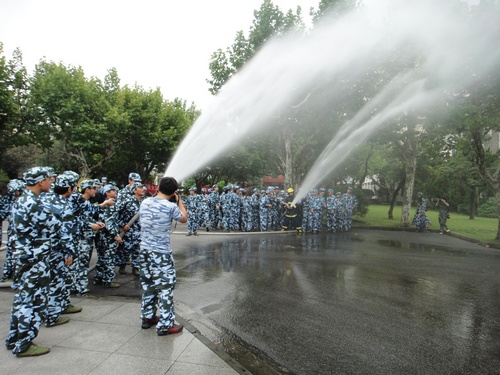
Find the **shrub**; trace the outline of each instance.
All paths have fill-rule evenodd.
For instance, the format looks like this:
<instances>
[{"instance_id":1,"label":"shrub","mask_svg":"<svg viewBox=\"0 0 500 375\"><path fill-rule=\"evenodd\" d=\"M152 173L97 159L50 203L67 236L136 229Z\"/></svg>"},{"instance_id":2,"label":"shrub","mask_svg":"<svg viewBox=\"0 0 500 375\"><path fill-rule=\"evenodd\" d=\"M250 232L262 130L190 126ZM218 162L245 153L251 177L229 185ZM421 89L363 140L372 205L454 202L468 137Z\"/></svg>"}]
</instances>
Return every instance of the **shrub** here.
<instances>
[{"instance_id":1,"label":"shrub","mask_svg":"<svg viewBox=\"0 0 500 375\"><path fill-rule=\"evenodd\" d=\"M497 209L496 200L494 197L490 197L487 201L479 206L478 210L477 215L481 217L494 218L498 217Z\"/></svg>"}]
</instances>

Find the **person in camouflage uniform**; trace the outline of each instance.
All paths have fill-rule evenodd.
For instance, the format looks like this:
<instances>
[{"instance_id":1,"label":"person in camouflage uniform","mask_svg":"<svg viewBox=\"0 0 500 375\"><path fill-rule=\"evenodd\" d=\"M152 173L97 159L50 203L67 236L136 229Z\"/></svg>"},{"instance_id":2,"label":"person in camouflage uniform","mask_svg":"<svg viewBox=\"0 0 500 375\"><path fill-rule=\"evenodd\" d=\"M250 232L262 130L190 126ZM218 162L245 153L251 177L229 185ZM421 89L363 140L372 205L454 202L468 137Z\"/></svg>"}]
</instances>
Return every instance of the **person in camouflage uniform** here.
<instances>
[{"instance_id":1,"label":"person in camouflage uniform","mask_svg":"<svg viewBox=\"0 0 500 375\"><path fill-rule=\"evenodd\" d=\"M326 204L327 226L327 231L331 231L331 232L335 231L335 200L336 200L333 189L328 189L328 195L326 199Z\"/></svg>"},{"instance_id":2,"label":"person in camouflage uniform","mask_svg":"<svg viewBox=\"0 0 500 375\"><path fill-rule=\"evenodd\" d=\"M115 275L114 269L115 267L115 255L119 244L123 242L121 237L119 236L118 215L115 204L112 206L108 206L101 210L98 219L106 225L97 233L96 240L96 247L98 259L95 268L95 275L93 285L101 285L106 288L118 288L121 284L113 282ZM106 184L102 190L105 199L114 199L117 197L118 189L115 185Z\"/></svg>"},{"instance_id":3,"label":"person in camouflage uniform","mask_svg":"<svg viewBox=\"0 0 500 375\"><path fill-rule=\"evenodd\" d=\"M33 167L23 174L26 185L26 190L13 206L12 211L13 221L15 230L14 234L13 253L15 261L15 269L12 287L15 291L11 311L10 330L5 343L7 348L19 357L42 355L51 351L48 347L35 345L32 341L37 337L41 324L45 318L47 305L50 280L50 272L49 259L51 248L51 237L60 232L60 223L50 210L40 198L40 193L50 191L50 182L48 170L42 167Z\"/></svg>"},{"instance_id":4,"label":"person in camouflage uniform","mask_svg":"<svg viewBox=\"0 0 500 375\"><path fill-rule=\"evenodd\" d=\"M311 230L309 226L310 207L311 199L311 192L308 192L304 198L302 202L302 227L303 231L307 233Z\"/></svg>"},{"instance_id":5,"label":"person in camouflage uniform","mask_svg":"<svg viewBox=\"0 0 500 375\"><path fill-rule=\"evenodd\" d=\"M412 222L416 227L419 232L427 231L427 230L431 224L430 220L426 214L427 208L427 203L424 197L423 198L423 193L419 192L417 195L417 206L415 214Z\"/></svg>"},{"instance_id":6,"label":"person in camouflage uniform","mask_svg":"<svg viewBox=\"0 0 500 375\"><path fill-rule=\"evenodd\" d=\"M343 210L343 216L341 222L341 227L343 231L347 231L351 229L352 225L352 218L354 211L358 204L357 198L352 194L352 188L348 187L346 191L341 198L341 203Z\"/></svg>"},{"instance_id":7,"label":"person in camouflage uniform","mask_svg":"<svg viewBox=\"0 0 500 375\"><path fill-rule=\"evenodd\" d=\"M187 211L177 194L178 185L176 179L169 177L165 177L160 180L158 196L145 199L141 206L140 211L141 234L142 238L139 257L140 271L140 279L143 290L141 307L142 323L141 328L146 329L157 323L156 331L159 336L180 333L184 327L175 324L175 316L173 300L173 296L176 280L175 266L170 243L171 224L173 220L183 223L187 222ZM173 197L177 203L170 202ZM156 314L159 309L159 318Z\"/></svg>"},{"instance_id":8,"label":"person in camouflage uniform","mask_svg":"<svg viewBox=\"0 0 500 375\"><path fill-rule=\"evenodd\" d=\"M323 206L323 202L322 198L318 194L318 190L313 188L309 203L308 224L308 229L314 233L318 233L321 228L321 215Z\"/></svg>"},{"instance_id":9,"label":"person in camouflage uniform","mask_svg":"<svg viewBox=\"0 0 500 375\"><path fill-rule=\"evenodd\" d=\"M76 256L76 251L75 242L73 236L75 232L73 228L76 223L73 217L73 211L69 199L76 187L76 181L69 175L62 174L56 177L53 189L53 194L48 195L44 198L45 202L51 209L54 215L61 222L61 228L60 235L52 244L49 261L50 269L50 277L49 295L46 320L46 326L51 327L63 324L68 322L69 318L65 317L61 317L61 314L75 313L80 312L83 308L71 305L70 290L68 287L69 267Z\"/></svg>"},{"instance_id":10,"label":"person in camouflage uniform","mask_svg":"<svg viewBox=\"0 0 500 375\"><path fill-rule=\"evenodd\" d=\"M12 215L10 215L11 210L16 200L21 196L24 191L25 187L24 181L16 179L13 179L8 183L7 188L8 188L6 196L2 199L0 210L0 223L7 218L8 219L7 236L6 251L2 277L0 281L4 282L5 281L11 280L13 275L15 262L13 258L14 224L12 219Z\"/></svg>"},{"instance_id":11,"label":"person in camouflage uniform","mask_svg":"<svg viewBox=\"0 0 500 375\"><path fill-rule=\"evenodd\" d=\"M139 276L139 270L138 257L141 238L140 237L140 227L139 220L131 221L139 211L140 205L144 197L145 187L141 182L135 182L129 187L132 194L127 198L122 199L117 205L118 217L118 224L121 231L125 233L123 236L123 243L119 244L116 256L116 264L119 268L120 274L124 274L126 265L129 258L131 259L132 272L135 276Z\"/></svg>"},{"instance_id":12,"label":"person in camouflage uniform","mask_svg":"<svg viewBox=\"0 0 500 375\"><path fill-rule=\"evenodd\" d=\"M208 199L209 211L209 217L210 227L213 229L217 229L219 225L220 219L220 197L218 192L219 188L218 185L213 185L212 190L209 195Z\"/></svg>"},{"instance_id":13,"label":"person in camouflage uniform","mask_svg":"<svg viewBox=\"0 0 500 375\"><path fill-rule=\"evenodd\" d=\"M197 231L198 229L200 220L199 217L201 215L200 208L200 201L199 197L196 193L196 187L192 186L189 190L189 195L186 200L186 207L188 214L187 229L188 231L187 236L198 235Z\"/></svg>"},{"instance_id":14,"label":"person in camouflage uniform","mask_svg":"<svg viewBox=\"0 0 500 375\"><path fill-rule=\"evenodd\" d=\"M438 207L439 212L438 221L440 225L440 234L447 233L451 232L450 231L446 224L450 216L449 215L449 204L446 199L447 198L442 197L438 197L435 206Z\"/></svg>"},{"instance_id":15,"label":"person in camouflage uniform","mask_svg":"<svg viewBox=\"0 0 500 375\"><path fill-rule=\"evenodd\" d=\"M73 259L73 263L70 269L70 274L73 279L72 291L81 296L89 293L88 284L88 279L89 265L95 242L95 235L100 229L104 227L104 223L96 220L101 207L114 204L113 200L104 202L100 205L90 203L90 198L95 197L96 188L94 179L90 179L81 182L80 186L81 194L78 198L77 205L75 210L78 220L78 248L76 258Z\"/></svg>"},{"instance_id":16,"label":"person in camouflage uniform","mask_svg":"<svg viewBox=\"0 0 500 375\"><path fill-rule=\"evenodd\" d=\"M261 190L261 194L259 210L260 226L260 231L269 231L270 229L271 220L270 215L270 210L272 206L270 199L269 200L270 191Z\"/></svg>"},{"instance_id":17,"label":"person in camouflage uniform","mask_svg":"<svg viewBox=\"0 0 500 375\"><path fill-rule=\"evenodd\" d=\"M251 199L252 221L251 227L251 231L260 231L260 213L259 215L260 209L260 193L259 189L255 188L254 188L252 192Z\"/></svg>"}]
</instances>

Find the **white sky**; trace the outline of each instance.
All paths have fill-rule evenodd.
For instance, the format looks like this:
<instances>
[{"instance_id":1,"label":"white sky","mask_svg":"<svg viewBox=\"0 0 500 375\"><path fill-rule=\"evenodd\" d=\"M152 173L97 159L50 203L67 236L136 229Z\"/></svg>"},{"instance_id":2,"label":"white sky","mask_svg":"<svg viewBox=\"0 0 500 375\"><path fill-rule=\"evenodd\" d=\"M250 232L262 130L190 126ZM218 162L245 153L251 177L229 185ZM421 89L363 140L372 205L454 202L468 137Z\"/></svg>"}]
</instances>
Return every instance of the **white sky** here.
<instances>
[{"instance_id":1,"label":"white sky","mask_svg":"<svg viewBox=\"0 0 500 375\"><path fill-rule=\"evenodd\" d=\"M224 50L233 43L237 31L242 30L247 36L253 17L253 11L259 8L264 0L147 0L141 1L115 0L0 0L0 40L4 45L4 53L9 60L15 47L22 50L24 63L31 75L36 63L42 58L66 65L81 66L88 77L95 76L103 80L109 68L116 67L122 85L138 84L146 89L160 87L165 99L172 100L177 96L189 104L194 101L198 109L206 109L212 99L206 81L210 76L208 67L211 54L219 48ZM310 22L309 9L318 7L319 0L273 0L274 4L279 6L283 12L301 6L305 23Z\"/></svg>"}]
</instances>

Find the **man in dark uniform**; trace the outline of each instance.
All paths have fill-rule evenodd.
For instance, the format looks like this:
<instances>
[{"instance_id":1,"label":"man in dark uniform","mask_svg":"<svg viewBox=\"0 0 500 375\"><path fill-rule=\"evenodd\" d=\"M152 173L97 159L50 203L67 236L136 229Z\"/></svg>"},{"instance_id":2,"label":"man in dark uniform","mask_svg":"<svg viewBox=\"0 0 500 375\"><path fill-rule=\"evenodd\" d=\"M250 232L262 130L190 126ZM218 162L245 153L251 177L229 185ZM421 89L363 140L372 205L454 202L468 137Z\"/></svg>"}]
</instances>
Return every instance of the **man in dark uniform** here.
<instances>
[{"instance_id":1,"label":"man in dark uniform","mask_svg":"<svg viewBox=\"0 0 500 375\"><path fill-rule=\"evenodd\" d=\"M293 204L294 196L294 192L293 188L288 188L287 192L288 194L284 199L283 205L285 206L285 214L284 223L281 230L286 230L293 229L297 230L298 233L302 233L301 223L302 219L300 215L302 211L302 206L300 201Z\"/></svg>"}]
</instances>

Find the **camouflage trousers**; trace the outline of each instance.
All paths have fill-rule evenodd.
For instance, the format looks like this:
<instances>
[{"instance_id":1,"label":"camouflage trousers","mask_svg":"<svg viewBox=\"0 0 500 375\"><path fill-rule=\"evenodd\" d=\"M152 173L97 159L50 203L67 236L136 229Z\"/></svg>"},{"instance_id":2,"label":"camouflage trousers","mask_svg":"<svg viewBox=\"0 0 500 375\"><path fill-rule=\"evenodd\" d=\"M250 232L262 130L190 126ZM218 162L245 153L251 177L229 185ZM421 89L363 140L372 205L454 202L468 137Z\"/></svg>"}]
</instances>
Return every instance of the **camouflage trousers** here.
<instances>
[{"instance_id":1,"label":"camouflage trousers","mask_svg":"<svg viewBox=\"0 0 500 375\"><path fill-rule=\"evenodd\" d=\"M270 219L269 209L265 208L266 209L262 209L259 211L260 223L260 230L263 231L269 231L270 229L271 220Z\"/></svg>"},{"instance_id":2,"label":"camouflage trousers","mask_svg":"<svg viewBox=\"0 0 500 375\"><path fill-rule=\"evenodd\" d=\"M188 213L188 220L187 225L188 233L192 233L197 232L200 224L200 214L196 212L190 211Z\"/></svg>"},{"instance_id":3,"label":"camouflage trousers","mask_svg":"<svg viewBox=\"0 0 500 375\"><path fill-rule=\"evenodd\" d=\"M96 239L96 247L98 259L95 268L95 274L94 283L98 284L102 283L104 286L108 286L114 280L115 276L114 267L115 269L115 259L118 246L114 236L107 233L99 233Z\"/></svg>"},{"instance_id":4,"label":"camouflage trousers","mask_svg":"<svg viewBox=\"0 0 500 375\"><path fill-rule=\"evenodd\" d=\"M7 239L5 259L3 267L3 271L1 280L3 281L8 279L12 279L14 274L15 262L13 255L13 242L14 240L12 235L13 229L12 231L10 224L7 231Z\"/></svg>"},{"instance_id":5,"label":"camouflage trousers","mask_svg":"<svg viewBox=\"0 0 500 375\"><path fill-rule=\"evenodd\" d=\"M334 230L335 230L335 214L332 212L328 211L327 214L327 229L331 231Z\"/></svg>"},{"instance_id":6,"label":"camouflage trousers","mask_svg":"<svg viewBox=\"0 0 500 375\"><path fill-rule=\"evenodd\" d=\"M55 254L51 254L51 258L49 262L50 266L50 280L46 322L51 323L55 322L60 316L62 312L70 303L71 298L70 295L71 280L69 277L69 270L64 261L64 257L62 253L58 252Z\"/></svg>"},{"instance_id":7,"label":"camouflage trousers","mask_svg":"<svg viewBox=\"0 0 500 375\"><path fill-rule=\"evenodd\" d=\"M176 280L176 275L175 266L172 254L167 254L155 252L145 253L141 252L139 256L140 268L140 279L143 290L141 308L141 313L143 318L151 318L156 315L157 309L159 310L159 321L157 324L157 331L164 330L174 325L175 315L174 310L173 297Z\"/></svg>"},{"instance_id":8,"label":"camouflage trousers","mask_svg":"<svg viewBox=\"0 0 500 375\"><path fill-rule=\"evenodd\" d=\"M321 227L321 212L319 211L312 211L314 212L309 212L308 217L308 223L307 227L309 230L316 231L320 231Z\"/></svg>"},{"instance_id":9,"label":"camouflage trousers","mask_svg":"<svg viewBox=\"0 0 500 375\"><path fill-rule=\"evenodd\" d=\"M133 269L139 269L139 264L138 259L140 244L140 230L133 228L125 234L123 238L123 243L118 245L115 258L115 262L116 266L121 267L125 267L129 259L131 260L131 264Z\"/></svg>"},{"instance_id":10,"label":"camouflage trousers","mask_svg":"<svg viewBox=\"0 0 500 375\"><path fill-rule=\"evenodd\" d=\"M72 286L71 291L72 291L78 294L82 294L86 293L88 284L88 277L90 260L94 245L94 237L90 237L86 238L81 238L78 244L77 254L70 268L70 275L72 282Z\"/></svg>"},{"instance_id":11,"label":"camouflage trousers","mask_svg":"<svg viewBox=\"0 0 500 375\"><path fill-rule=\"evenodd\" d=\"M218 225L220 220L220 216L219 212L221 212L215 208L211 208L210 210L209 208L209 219L210 227L213 229L217 228Z\"/></svg>"},{"instance_id":12,"label":"camouflage trousers","mask_svg":"<svg viewBox=\"0 0 500 375\"><path fill-rule=\"evenodd\" d=\"M48 260L44 259L40 259L32 263L16 264L16 272L14 279L13 288L16 289L11 310L10 328L8 336L5 342L6 346L14 344L13 355L25 351L31 343L37 336L41 325L45 318L48 300L50 277L50 269Z\"/></svg>"}]
</instances>

